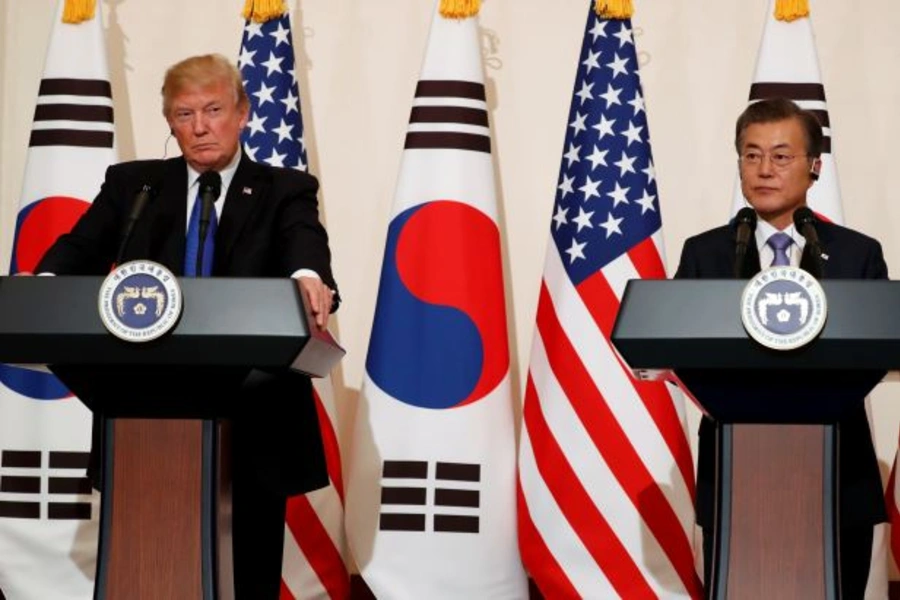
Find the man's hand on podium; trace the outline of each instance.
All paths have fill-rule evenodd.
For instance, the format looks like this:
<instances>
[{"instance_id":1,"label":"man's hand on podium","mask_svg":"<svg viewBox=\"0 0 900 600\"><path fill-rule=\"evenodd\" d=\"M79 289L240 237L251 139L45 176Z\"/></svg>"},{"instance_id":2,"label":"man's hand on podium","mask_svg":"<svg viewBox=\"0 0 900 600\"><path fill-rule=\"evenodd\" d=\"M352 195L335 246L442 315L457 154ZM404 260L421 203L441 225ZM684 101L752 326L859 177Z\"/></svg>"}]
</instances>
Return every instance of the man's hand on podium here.
<instances>
[{"instance_id":1,"label":"man's hand on podium","mask_svg":"<svg viewBox=\"0 0 900 600\"><path fill-rule=\"evenodd\" d=\"M328 320L332 306L334 292L317 277L300 276L297 280L303 293L305 296L310 310L315 317L316 325L322 330L326 330Z\"/></svg>"}]
</instances>

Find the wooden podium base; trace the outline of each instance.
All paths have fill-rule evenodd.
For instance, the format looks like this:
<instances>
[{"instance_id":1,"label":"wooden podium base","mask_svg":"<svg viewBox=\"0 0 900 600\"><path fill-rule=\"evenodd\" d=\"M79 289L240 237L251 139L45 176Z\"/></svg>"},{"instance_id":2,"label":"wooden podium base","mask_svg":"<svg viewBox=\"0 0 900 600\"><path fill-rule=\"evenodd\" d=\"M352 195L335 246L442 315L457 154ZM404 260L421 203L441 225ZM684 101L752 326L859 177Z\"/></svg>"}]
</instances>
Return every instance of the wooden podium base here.
<instances>
[{"instance_id":1,"label":"wooden podium base","mask_svg":"<svg viewBox=\"0 0 900 600\"><path fill-rule=\"evenodd\" d=\"M717 484L715 546L711 580L707 586L707 597L717 600L774 600L804 598L840 599L837 551L836 455L837 429L834 425L790 425L724 424L717 427Z\"/></svg>"},{"instance_id":2,"label":"wooden podium base","mask_svg":"<svg viewBox=\"0 0 900 600\"><path fill-rule=\"evenodd\" d=\"M98 600L140 599L194 600L233 599L231 530L230 428L213 420L116 418L106 421L100 542L94 598Z\"/></svg>"}]
</instances>

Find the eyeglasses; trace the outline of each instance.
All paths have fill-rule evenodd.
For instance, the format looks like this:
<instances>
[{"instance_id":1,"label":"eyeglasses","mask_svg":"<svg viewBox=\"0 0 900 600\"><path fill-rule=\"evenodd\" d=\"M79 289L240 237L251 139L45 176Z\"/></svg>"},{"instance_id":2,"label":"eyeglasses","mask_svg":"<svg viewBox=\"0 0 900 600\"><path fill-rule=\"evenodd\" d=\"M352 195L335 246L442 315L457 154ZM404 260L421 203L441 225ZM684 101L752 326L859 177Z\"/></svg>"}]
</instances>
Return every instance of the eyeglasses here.
<instances>
[{"instance_id":1,"label":"eyeglasses","mask_svg":"<svg viewBox=\"0 0 900 600\"><path fill-rule=\"evenodd\" d=\"M772 164L777 168L785 168L792 164L797 157L809 157L809 154L789 154L785 152L778 151L770 153L765 153L758 150L748 150L740 154L739 161L742 165L751 166L758 166L762 163L765 156L768 156Z\"/></svg>"}]
</instances>

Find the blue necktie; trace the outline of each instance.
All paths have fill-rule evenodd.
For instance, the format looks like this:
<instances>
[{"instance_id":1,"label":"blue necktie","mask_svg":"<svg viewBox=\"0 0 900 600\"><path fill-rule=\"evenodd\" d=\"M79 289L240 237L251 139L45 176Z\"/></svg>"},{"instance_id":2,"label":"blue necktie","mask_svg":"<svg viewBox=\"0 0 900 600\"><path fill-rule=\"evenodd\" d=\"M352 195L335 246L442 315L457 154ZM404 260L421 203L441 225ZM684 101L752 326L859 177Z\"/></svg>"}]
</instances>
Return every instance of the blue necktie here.
<instances>
[{"instance_id":1,"label":"blue necktie","mask_svg":"<svg viewBox=\"0 0 900 600\"><path fill-rule=\"evenodd\" d=\"M790 266L790 260L786 251L793 242L792 237L783 232L777 232L768 238L766 243L774 250L774 259L770 266Z\"/></svg>"},{"instance_id":2,"label":"blue necktie","mask_svg":"<svg viewBox=\"0 0 900 600\"><path fill-rule=\"evenodd\" d=\"M186 241L184 276L197 276L196 267L199 245L199 230L202 201L198 193L191 212ZM199 276L210 276L212 269L214 254L214 242L217 226L217 215L214 206L211 212L204 245L202 272Z\"/></svg>"}]
</instances>

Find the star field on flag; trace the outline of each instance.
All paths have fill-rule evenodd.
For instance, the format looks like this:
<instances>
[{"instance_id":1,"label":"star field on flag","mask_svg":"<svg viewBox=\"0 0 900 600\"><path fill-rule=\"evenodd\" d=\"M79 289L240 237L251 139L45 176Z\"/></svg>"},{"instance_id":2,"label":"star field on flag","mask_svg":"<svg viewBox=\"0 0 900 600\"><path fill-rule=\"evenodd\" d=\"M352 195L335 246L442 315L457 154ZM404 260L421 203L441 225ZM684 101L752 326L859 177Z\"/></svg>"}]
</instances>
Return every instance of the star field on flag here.
<instances>
[{"instance_id":1,"label":"star field on flag","mask_svg":"<svg viewBox=\"0 0 900 600\"><path fill-rule=\"evenodd\" d=\"M250 114L248 123L241 137L244 152L254 161L280 167L289 167L307 171L306 149L303 135L304 131L300 110L300 100L289 20L289 15L285 14L279 18L263 23L248 22L244 30L238 64L250 102Z\"/></svg>"}]
</instances>

